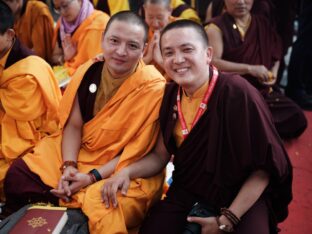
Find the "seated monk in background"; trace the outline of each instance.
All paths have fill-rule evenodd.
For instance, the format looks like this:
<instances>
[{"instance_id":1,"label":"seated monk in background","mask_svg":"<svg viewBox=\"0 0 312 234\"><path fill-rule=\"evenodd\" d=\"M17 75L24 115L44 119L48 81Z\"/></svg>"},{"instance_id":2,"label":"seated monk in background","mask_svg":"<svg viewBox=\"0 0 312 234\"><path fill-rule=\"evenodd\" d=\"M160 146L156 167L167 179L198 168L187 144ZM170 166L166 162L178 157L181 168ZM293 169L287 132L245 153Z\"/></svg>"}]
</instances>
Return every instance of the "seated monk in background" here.
<instances>
[{"instance_id":1,"label":"seated monk in background","mask_svg":"<svg viewBox=\"0 0 312 234\"><path fill-rule=\"evenodd\" d=\"M101 190L106 179L143 157L154 147L159 131L159 110L164 90L165 80L161 74L152 66L147 66L141 61L147 38L147 25L139 16L131 12L126 11L115 14L108 23L102 39L103 53L104 60L90 60L78 69L65 91L60 107L60 114L62 130L52 136L45 138L35 147L33 151L13 164L7 175L5 183L5 190L8 206L17 209L29 202L40 201L49 201L57 205L59 197L62 206L81 208L88 217L89 221L89 228L91 233L127 233L129 229L139 226L151 204L161 197L164 178L163 172L149 179L139 178L130 182L128 194L118 195L119 206L107 208L103 202ZM46 192L52 189L55 199L47 199ZM15 178L20 178L20 186L16 187Z\"/></svg>"},{"instance_id":2,"label":"seated monk in background","mask_svg":"<svg viewBox=\"0 0 312 234\"><path fill-rule=\"evenodd\" d=\"M65 68L69 76L72 76L78 67L90 59L94 57L102 51L100 43L102 34L106 26L109 16L101 11L95 10L89 0L54 0L54 5L56 10L61 15L57 23L54 34L53 43L53 48L52 65L64 65Z\"/></svg>"},{"instance_id":3,"label":"seated monk in background","mask_svg":"<svg viewBox=\"0 0 312 234\"><path fill-rule=\"evenodd\" d=\"M51 68L45 61L37 56L33 56L31 51L22 45L16 36L13 28L14 20L11 10L4 2L0 1L0 130L0 193L2 198L3 191L2 188L4 178L11 163L17 158L22 156L27 153L32 151L34 146L44 137L52 134L58 130L58 108L61 95L58 85ZM15 181L20 178L14 178Z\"/></svg>"},{"instance_id":4,"label":"seated monk in background","mask_svg":"<svg viewBox=\"0 0 312 234\"><path fill-rule=\"evenodd\" d=\"M52 16L48 7L45 3L35 0L3 0L10 7L13 12L15 20L14 30L16 34L19 39L25 46L34 51L34 53L49 62L51 58L52 54L52 46L53 30L54 24Z\"/></svg>"},{"instance_id":5,"label":"seated monk in background","mask_svg":"<svg viewBox=\"0 0 312 234\"><path fill-rule=\"evenodd\" d=\"M307 121L302 110L290 99L283 95L275 83L282 53L282 47L278 35L264 16L253 14L250 11L253 5L253 0L224 0L226 8L226 12L220 16L211 19L206 29L210 44L214 50L214 55L211 63L221 70L228 72L234 72L240 74L258 89L262 94L272 114L274 124L281 137L286 139L300 136L307 127Z\"/></svg>"},{"instance_id":6,"label":"seated monk in background","mask_svg":"<svg viewBox=\"0 0 312 234\"><path fill-rule=\"evenodd\" d=\"M159 40L160 32L167 24L176 20L177 19L171 16L172 10L170 6L170 0L145 0L143 5L145 14L145 22L148 24L149 28L148 41L148 45L144 55L143 60L146 64L153 64L164 76L165 72L163 69L163 64L162 57L160 51L159 44Z\"/></svg>"},{"instance_id":7,"label":"seated monk in background","mask_svg":"<svg viewBox=\"0 0 312 234\"><path fill-rule=\"evenodd\" d=\"M137 13L145 13L141 12L144 0L137 0L133 1L129 0L92 0L93 4L94 4L95 8L103 11L110 15L114 15L116 13L120 11L126 10L130 10ZM185 3L185 1L181 0L170 0L170 8L173 9L172 14L174 17L178 17L180 18L193 20L197 22L201 22L199 17L194 9L190 7L190 5Z\"/></svg>"}]
</instances>

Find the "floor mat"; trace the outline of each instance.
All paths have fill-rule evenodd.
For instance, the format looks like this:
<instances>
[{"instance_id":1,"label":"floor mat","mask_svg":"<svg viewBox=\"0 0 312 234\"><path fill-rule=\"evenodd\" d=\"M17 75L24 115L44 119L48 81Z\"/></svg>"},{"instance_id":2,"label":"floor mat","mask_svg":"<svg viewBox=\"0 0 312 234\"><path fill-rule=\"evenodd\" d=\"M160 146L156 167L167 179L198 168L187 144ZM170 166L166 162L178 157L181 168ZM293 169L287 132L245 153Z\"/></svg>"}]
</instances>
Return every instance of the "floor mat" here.
<instances>
[{"instance_id":1,"label":"floor mat","mask_svg":"<svg viewBox=\"0 0 312 234\"><path fill-rule=\"evenodd\" d=\"M312 173L312 112L305 112L306 116L308 119L308 129L297 139L286 142L285 143L286 148L290 158L293 165L293 200L290 205L289 210L289 215L287 219L282 223L278 226L282 229L281 230L280 234L301 234L312 233Z\"/></svg>"}]
</instances>

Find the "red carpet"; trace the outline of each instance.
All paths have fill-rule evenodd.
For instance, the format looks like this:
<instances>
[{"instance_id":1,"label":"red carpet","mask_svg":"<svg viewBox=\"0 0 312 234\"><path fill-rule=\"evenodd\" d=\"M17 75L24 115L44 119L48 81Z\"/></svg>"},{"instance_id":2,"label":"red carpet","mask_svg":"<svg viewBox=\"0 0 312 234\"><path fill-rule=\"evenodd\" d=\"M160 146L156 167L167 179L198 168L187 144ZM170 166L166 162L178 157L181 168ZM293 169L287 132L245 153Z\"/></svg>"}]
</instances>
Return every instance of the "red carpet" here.
<instances>
[{"instance_id":1,"label":"red carpet","mask_svg":"<svg viewBox=\"0 0 312 234\"><path fill-rule=\"evenodd\" d=\"M289 215L287 219L281 224L279 226L281 230L280 234L307 234L312 233L312 112L305 112L307 118L309 123L308 128L303 135L296 139L285 143L288 153L293 165L293 200L290 205L289 210Z\"/></svg>"}]
</instances>

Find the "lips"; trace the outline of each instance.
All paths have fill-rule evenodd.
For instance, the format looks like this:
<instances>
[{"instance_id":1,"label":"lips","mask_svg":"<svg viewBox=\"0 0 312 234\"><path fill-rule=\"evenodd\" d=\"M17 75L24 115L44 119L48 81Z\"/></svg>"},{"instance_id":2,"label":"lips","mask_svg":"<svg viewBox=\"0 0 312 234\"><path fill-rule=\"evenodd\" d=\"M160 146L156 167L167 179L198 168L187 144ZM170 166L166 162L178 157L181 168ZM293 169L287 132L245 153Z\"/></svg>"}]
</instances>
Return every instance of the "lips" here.
<instances>
[{"instance_id":1,"label":"lips","mask_svg":"<svg viewBox=\"0 0 312 234\"><path fill-rule=\"evenodd\" d=\"M181 68L174 68L173 71L178 74L181 75L182 75L188 72L189 70L189 68L188 67L185 67Z\"/></svg>"},{"instance_id":2,"label":"lips","mask_svg":"<svg viewBox=\"0 0 312 234\"><path fill-rule=\"evenodd\" d=\"M125 62L125 60L117 58L113 58L113 61L116 63L121 64Z\"/></svg>"}]
</instances>

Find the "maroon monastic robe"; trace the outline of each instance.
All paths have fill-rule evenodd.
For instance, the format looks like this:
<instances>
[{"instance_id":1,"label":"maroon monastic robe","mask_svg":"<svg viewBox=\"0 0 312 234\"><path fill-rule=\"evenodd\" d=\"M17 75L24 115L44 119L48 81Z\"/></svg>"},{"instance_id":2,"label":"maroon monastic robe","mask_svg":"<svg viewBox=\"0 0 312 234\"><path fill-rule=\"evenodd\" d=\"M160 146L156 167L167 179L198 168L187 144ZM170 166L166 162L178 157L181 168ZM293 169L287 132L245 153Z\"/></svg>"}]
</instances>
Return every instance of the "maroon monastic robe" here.
<instances>
[{"instance_id":1,"label":"maroon monastic robe","mask_svg":"<svg viewBox=\"0 0 312 234\"><path fill-rule=\"evenodd\" d=\"M236 23L234 20L229 14L225 13L224 14L211 20L211 22L218 26L222 32L223 42L223 52L222 59L233 62L255 65L263 65L270 70L276 61L280 60L282 55L282 49L281 42L277 34L271 26L268 20L264 17L260 15L252 15L252 19L249 27L243 40L237 28L232 26ZM290 99L285 96L279 91L277 86L273 87L274 91L268 93L269 87L262 85L258 80L258 79L249 75L243 75L248 81L261 91L270 109L273 116L273 120L276 128L282 138L291 138L299 136L307 127L307 121L300 107L297 105Z\"/></svg>"},{"instance_id":2,"label":"maroon monastic robe","mask_svg":"<svg viewBox=\"0 0 312 234\"><path fill-rule=\"evenodd\" d=\"M217 211L222 207L228 207L234 199L243 183L253 171L260 169L268 172L270 176L270 183L259 201L263 206L267 206L268 213L271 218L271 225L286 218L288 213L287 207L292 198L291 184L292 180L292 166L279 136L274 127L270 113L260 93L241 77L221 74L209 101L207 109L181 145L177 148L173 135L174 128L177 121L176 101L178 86L174 83L168 83L160 112L160 122L165 145L169 153L174 155L174 164L173 181L170 187L165 200L159 202L153 209L144 224L141 233L182 233L187 214L194 203L200 201L206 203ZM261 214L257 213L259 219L252 221L261 224L260 220L268 220L267 216L260 218ZM245 222L248 215L242 217L241 223L249 225L249 221ZM256 226L251 226L249 231L241 233L254 233Z\"/></svg>"}]
</instances>

